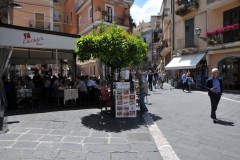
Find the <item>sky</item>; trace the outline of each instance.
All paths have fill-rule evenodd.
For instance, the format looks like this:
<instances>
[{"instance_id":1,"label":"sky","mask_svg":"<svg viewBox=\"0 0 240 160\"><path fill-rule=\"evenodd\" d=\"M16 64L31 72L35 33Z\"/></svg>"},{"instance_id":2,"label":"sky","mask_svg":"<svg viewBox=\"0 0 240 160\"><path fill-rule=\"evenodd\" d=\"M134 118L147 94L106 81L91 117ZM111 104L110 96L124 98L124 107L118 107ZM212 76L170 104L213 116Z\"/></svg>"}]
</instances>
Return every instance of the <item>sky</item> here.
<instances>
[{"instance_id":1,"label":"sky","mask_svg":"<svg viewBox=\"0 0 240 160\"><path fill-rule=\"evenodd\" d=\"M139 23L143 21L148 22L150 21L152 15L156 15L160 12L160 8L162 3L162 0L134 0L134 3L131 8L130 12L134 22L138 25Z\"/></svg>"}]
</instances>

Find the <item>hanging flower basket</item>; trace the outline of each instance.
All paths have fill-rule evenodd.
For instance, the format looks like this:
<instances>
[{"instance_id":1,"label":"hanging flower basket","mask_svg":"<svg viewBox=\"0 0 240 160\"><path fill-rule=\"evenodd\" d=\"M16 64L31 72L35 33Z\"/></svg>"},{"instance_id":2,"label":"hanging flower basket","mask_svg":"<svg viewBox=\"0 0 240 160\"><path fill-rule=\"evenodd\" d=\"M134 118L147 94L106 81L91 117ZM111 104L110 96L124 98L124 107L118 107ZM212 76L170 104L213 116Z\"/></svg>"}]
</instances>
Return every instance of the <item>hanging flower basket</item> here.
<instances>
[{"instance_id":1,"label":"hanging flower basket","mask_svg":"<svg viewBox=\"0 0 240 160\"><path fill-rule=\"evenodd\" d=\"M176 14L180 16L184 16L190 12L195 9L198 9L199 5L199 4L198 0L194 0L190 2L186 2L183 0L177 0L176 3L178 6L175 12Z\"/></svg>"}]
</instances>

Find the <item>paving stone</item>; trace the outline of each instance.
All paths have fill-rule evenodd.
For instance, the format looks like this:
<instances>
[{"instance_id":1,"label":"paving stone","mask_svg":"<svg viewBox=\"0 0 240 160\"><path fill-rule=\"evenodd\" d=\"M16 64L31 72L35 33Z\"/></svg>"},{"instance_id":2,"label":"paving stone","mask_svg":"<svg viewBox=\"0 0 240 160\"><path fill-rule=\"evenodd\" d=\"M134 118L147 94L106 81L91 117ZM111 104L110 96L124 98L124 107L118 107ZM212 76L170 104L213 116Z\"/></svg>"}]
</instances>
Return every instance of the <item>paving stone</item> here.
<instances>
[{"instance_id":1,"label":"paving stone","mask_svg":"<svg viewBox=\"0 0 240 160\"><path fill-rule=\"evenodd\" d=\"M138 157L136 152L132 152L122 153L113 152L111 155L111 160L137 160Z\"/></svg>"},{"instance_id":2,"label":"paving stone","mask_svg":"<svg viewBox=\"0 0 240 160\"><path fill-rule=\"evenodd\" d=\"M89 152L87 156L86 160L111 160L111 154L109 153L105 153L107 152L103 153Z\"/></svg>"},{"instance_id":3,"label":"paving stone","mask_svg":"<svg viewBox=\"0 0 240 160\"><path fill-rule=\"evenodd\" d=\"M0 140L0 147L6 147L10 146L16 142L14 141L10 141Z\"/></svg>"},{"instance_id":4,"label":"paving stone","mask_svg":"<svg viewBox=\"0 0 240 160\"><path fill-rule=\"evenodd\" d=\"M84 143L89 143L102 144L107 144L108 142L108 138L85 138L83 142Z\"/></svg>"},{"instance_id":5,"label":"paving stone","mask_svg":"<svg viewBox=\"0 0 240 160\"><path fill-rule=\"evenodd\" d=\"M18 141L13 145L11 146L14 148L30 148L31 149L35 147L39 144L39 142L35 142L23 141Z\"/></svg>"},{"instance_id":6,"label":"paving stone","mask_svg":"<svg viewBox=\"0 0 240 160\"><path fill-rule=\"evenodd\" d=\"M48 134L53 135L62 135L63 136L68 135L72 132L69 130L55 129L53 130Z\"/></svg>"},{"instance_id":7,"label":"paving stone","mask_svg":"<svg viewBox=\"0 0 240 160\"><path fill-rule=\"evenodd\" d=\"M63 136L59 136L49 135L45 135L38 141L56 141L60 142L62 140Z\"/></svg>"},{"instance_id":8,"label":"paving stone","mask_svg":"<svg viewBox=\"0 0 240 160\"><path fill-rule=\"evenodd\" d=\"M25 141L23 140L28 141L38 141L42 136L43 135L31 134L25 134L23 135L17 139L20 140L22 140Z\"/></svg>"},{"instance_id":9,"label":"paving stone","mask_svg":"<svg viewBox=\"0 0 240 160\"><path fill-rule=\"evenodd\" d=\"M91 131L86 132L82 131L73 131L71 134L71 136L79 136L86 137L90 136Z\"/></svg>"},{"instance_id":10,"label":"paving stone","mask_svg":"<svg viewBox=\"0 0 240 160\"><path fill-rule=\"evenodd\" d=\"M37 146L36 147L37 149L48 150L59 150L61 147L62 143L56 142L39 142L41 143Z\"/></svg>"},{"instance_id":11,"label":"paving stone","mask_svg":"<svg viewBox=\"0 0 240 160\"><path fill-rule=\"evenodd\" d=\"M55 159L58 160L86 160L87 154L88 153L83 151L79 152L64 151L60 151L60 152Z\"/></svg>"},{"instance_id":12,"label":"paving stone","mask_svg":"<svg viewBox=\"0 0 240 160\"><path fill-rule=\"evenodd\" d=\"M130 133L132 134L128 134L124 135L124 139L125 138L129 141L139 141L137 142L142 141L152 141L152 138L150 134L148 133Z\"/></svg>"},{"instance_id":13,"label":"paving stone","mask_svg":"<svg viewBox=\"0 0 240 160\"><path fill-rule=\"evenodd\" d=\"M71 151L78 152L82 151L82 144L70 143L62 143L61 148L59 149L66 151Z\"/></svg>"},{"instance_id":14,"label":"paving stone","mask_svg":"<svg viewBox=\"0 0 240 160\"><path fill-rule=\"evenodd\" d=\"M102 152L103 148L102 150L103 146L103 144L83 144L83 148L82 149L83 151L94 152Z\"/></svg>"},{"instance_id":15,"label":"paving stone","mask_svg":"<svg viewBox=\"0 0 240 160\"><path fill-rule=\"evenodd\" d=\"M128 144L103 144L102 147L102 151L105 152L127 152L131 150L130 145Z\"/></svg>"},{"instance_id":16,"label":"paving stone","mask_svg":"<svg viewBox=\"0 0 240 160\"><path fill-rule=\"evenodd\" d=\"M134 144L130 144L131 150L131 152L158 152L158 148L157 148L156 144L144 144L144 145L141 143L136 143Z\"/></svg>"},{"instance_id":17,"label":"paving stone","mask_svg":"<svg viewBox=\"0 0 240 160\"><path fill-rule=\"evenodd\" d=\"M47 134L52 130L48 129L32 129L27 133L36 134Z\"/></svg>"},{"instance_id":18,"label":"paving stone","mask_svg":"<svg viewBox=\"0 0 240 160\"><path fill-rule=\"evenodd\" d=\"M128 141L124 138L112 138L111 136L110 140L110 144L128 144Z\"/></svg>"},{"instance_id":19,"label":"paving stone","mask_svg":"<svg viewBox=\"0 0 240 160\"><path fill-rule=\"evenodd\" d=\"M103 132L92 132L90 137L108 137L111 135L109 133Z\"/></svg>"},{"instance_id":20,"label":"paving stone","mask_svg":"<svg viewBox=\"0 0 240 160\"><path fill-rule=\"evenodd\" d=\"M66 143L82 143L83 141L83 137L70 136L66 136L63 138L63 142Z\"/></svg>"},{"instance_id":21,"label":"paving stone","mask_svg":"<svg viewBox=\"0 0 240 160\"><path fill-rule=\"evenodd\" d=\"M7 133L3 134L0 134L0 140L16 140L19 136L20 138L21 134L11 133Z\"/></svg>"},{"instance_id":22,"label":"paving stone","mask_svg":"<svg viewBox=\"0 0 240 160\"><path fill-rule=\"evenodd\" d=\"M15 128L17 129L10 130L9 134L10 133L25 133L29 132L30 129L22 128Z\"/></svg>"},{"instance_id":23,"label":"paving stone","mask_svg":"<svg viewBox=\"0 0 240 160\"><path fill-rule=\"evenodd\" d=\"M147 152L142 151L137 153L138 159L139 160L163 160L163 159L160 154L159 152Z\"/></svg>"}]
</instances>

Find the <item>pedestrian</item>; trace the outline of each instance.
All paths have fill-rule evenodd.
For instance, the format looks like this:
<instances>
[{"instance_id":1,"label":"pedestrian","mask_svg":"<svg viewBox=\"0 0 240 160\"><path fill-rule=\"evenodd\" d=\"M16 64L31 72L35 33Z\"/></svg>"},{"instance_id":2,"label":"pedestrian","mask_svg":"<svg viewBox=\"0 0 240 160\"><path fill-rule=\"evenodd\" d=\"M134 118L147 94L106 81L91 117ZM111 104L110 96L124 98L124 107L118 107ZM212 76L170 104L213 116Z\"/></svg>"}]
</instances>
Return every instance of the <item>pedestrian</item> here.
<instances>
[{"instance_id":1,"label":"pedestrian","mask_svg":"<svg viewBox=\"0 0 240 160\"><path fill-rule=\"evenodd\" d=\"M182 88L184 92L185 90L186 87L189 92L189 89L187 81L187 74L186 70L183 70L183 73L181 78L182 84Z\"/></svg>"},{"instance_id":2,"label":"pedestrian","mask_svg":"<svg viewBox=\"0 0 240 160\"><path fill-rule=\"evenodd\" d=\"M148 81L149 85L148 83L149 87L148 85L150 91L154 90L153 89L152 87L153 83L153 74L152 69L149 69L148 74Z\"/></svg>"},{"instance_id":3,"label":"pedestrian","mask_svg":"<svg viewBox=\"0 0 240 160\"><path fill-rule=\"evenodd\" d=\"M143 75L141 71L137 71L136 74L136 76L139 80L139 94L140 108L142 113L148 112L148 110L146 106L144 101L146 96L147 96L148 92L148 84L145 76L144 73Z\"/></svg>"},{"instance_id":4,"label":"pedestrian","mask_svg":"<svg viewBox=\"0 0 240 160\"><path fill-rule=\"evenodd\" d=\"M217 116L216 118L216 113L217 107L219 103L222 94L223 88L222 80L223 79L219 78L219 72L217 68L213 68L212 71L212 76L208 79L206 83L206 87L208 91L208 94L210 98L211 104L211 118L213 119L213 123L217 123L218 121Z\"/></svg>"}]
</instances>

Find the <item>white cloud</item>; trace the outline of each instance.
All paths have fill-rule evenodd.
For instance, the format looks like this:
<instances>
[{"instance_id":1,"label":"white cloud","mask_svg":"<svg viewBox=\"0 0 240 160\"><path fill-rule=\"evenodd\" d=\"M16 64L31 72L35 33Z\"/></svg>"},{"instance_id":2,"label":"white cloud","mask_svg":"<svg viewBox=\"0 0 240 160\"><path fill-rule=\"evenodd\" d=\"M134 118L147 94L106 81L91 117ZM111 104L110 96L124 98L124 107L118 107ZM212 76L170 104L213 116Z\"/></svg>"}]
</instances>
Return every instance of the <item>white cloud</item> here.
<instances>
[{"instance_id":1,"label":"white cloud","mask_svg":"<svg viewBox=\"0 0 240 160\"><path fill-rule=\"evenodd\" d=\"M141 7L136 5L137 4L133 4L133 6L132 6L130 11L131 13L131 15L135 23L138 24L143 21L148 22L150 21L152 15L156 15L160 12L160 8L162 3L162 0L147 0L145 4Z\"/></svg>"}]
</instances>

